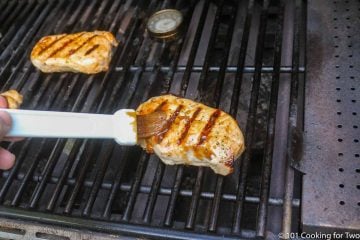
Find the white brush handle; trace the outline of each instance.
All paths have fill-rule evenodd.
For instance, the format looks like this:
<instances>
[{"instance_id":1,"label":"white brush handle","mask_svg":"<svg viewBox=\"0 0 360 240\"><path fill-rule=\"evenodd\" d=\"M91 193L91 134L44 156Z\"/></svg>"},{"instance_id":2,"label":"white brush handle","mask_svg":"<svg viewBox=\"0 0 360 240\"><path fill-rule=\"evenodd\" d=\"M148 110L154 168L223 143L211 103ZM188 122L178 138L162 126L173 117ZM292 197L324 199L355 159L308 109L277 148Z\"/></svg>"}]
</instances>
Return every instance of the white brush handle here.
<instances>
[{"instance_id":1,"label":"white brush handle","mask_svg":"<svg viewBox=\"0 0 360 240\"><path fill-rule=\"evenodd\" d=\"M136 119L134 110L128 109L124 109L117 111L114 115L98 114L63 112L24 110L17 110L3 109L11 115L12 121L12 127L7 136L12 137L32 137L55 138L98 138L102 139L113 138L121 145L135 145L137 141L136 124Z\"/></svg>"}]
</instances>

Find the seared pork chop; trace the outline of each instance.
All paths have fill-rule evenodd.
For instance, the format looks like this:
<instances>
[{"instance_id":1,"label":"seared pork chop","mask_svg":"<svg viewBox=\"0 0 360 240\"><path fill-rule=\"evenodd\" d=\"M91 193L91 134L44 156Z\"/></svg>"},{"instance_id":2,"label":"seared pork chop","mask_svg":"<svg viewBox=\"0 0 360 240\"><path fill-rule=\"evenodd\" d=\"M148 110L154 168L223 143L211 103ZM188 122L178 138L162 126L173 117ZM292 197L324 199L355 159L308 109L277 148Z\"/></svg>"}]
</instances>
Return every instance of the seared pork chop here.
<instances>
[{"instance_id":1,"label":"seared pork chop","mask_svg":"<svg viewBox=\"0 0 360 240\"><path fill-rule=\"evenodd\" d=\"M43 37L34 47L31 53L31 60L33 64L43 72L80 72L90 74L92 74L108 70L109 65L111 58L113 46L117 46L117 42L113 35L109 32L101 31L95 31L93 32L83 32L72 34L64 34L48 36Z\"/></svg>"},{"instance_id":2,"label":"seared pork chop","mask_svg":"<svg viewBox=\"0 0 360 240\"><path fill-rule=\"evenodd\" d=\"M244 150L244 140L243 135L236 121L229 115L221 110L212 108L190 100L169 95L166 95L152 98L139 106L137 110L137 114L142 115L151 113L155 111L162 111L166 113L167 119L165 130L158 134L144 139L139 139L140 146L150 153L154 153L165 163L170 165L177 164L183 164L199 166L206 166L212 168L217 173L223 175L229 175L233 170L233 166L234 162L241 154Z\"/></svg>"}]
</instances>

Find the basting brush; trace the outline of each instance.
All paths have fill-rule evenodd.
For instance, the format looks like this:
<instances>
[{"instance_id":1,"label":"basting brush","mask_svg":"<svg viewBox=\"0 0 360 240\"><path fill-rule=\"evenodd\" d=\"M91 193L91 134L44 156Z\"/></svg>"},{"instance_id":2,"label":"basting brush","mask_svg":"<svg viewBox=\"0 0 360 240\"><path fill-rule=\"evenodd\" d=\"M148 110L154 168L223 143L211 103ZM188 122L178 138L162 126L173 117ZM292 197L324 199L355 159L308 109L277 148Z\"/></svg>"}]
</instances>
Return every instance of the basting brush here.
<instances>
[{"instance_id":1,"label":"basting brush","mask_svg":"<svg viewBox=\"0 0 360 240\"><path fill-rule=\"evenodd\" d=\"M166 113L159 111L145 115L136 115L135 111L131 109L125 109L119 110L112 115L102 114L79 113L67 112L43 111L6 109L2 109L10 114L12 121L12 126L6 137L30 137L53 138L86 138L109 139L114 139L118 144L125 145L136 145L139 138L146 138L161 133L165 127L166 123Z\"/></svg>"}]
</instances>

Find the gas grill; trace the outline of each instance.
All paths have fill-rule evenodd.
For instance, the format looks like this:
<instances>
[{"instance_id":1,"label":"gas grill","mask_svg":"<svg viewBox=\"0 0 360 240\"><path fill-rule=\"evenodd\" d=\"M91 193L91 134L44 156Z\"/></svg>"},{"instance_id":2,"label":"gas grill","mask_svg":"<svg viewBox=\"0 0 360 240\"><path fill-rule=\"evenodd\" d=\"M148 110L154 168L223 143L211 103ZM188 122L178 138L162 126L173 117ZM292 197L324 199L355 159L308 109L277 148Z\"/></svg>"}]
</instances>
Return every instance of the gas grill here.
<instances>
[{"instance_id":1,"label":"gas grill","mask_svg":"<svg viewBox=\"0 0 360 240\"><path fill-rule=\"evenodd\" d=\"M359 171L359 94L360 4L358 0L336 1L275 1L247 0L239 1L181 0L167 1L105 0L55 1L47 0L2 0L0 4L0 90L16 89L24 95L23 109L102 113L110 114L121 108L135 108L150 97L168 93L192 99L228 112L237 120L245 135L246 151L236 163L234 173L225 177L214 174L208 167L166 166L154 155L148 155L138 147L119 146L113 140L65 139L26 139L20 142L2 144L17 156L15 166L7 171L0 171L0 239L130 239L135 238L170 239L242 239L257 238L278 239L281 232L286 237L286 233L347 231L356 233L360 232ZM104 30L112 32L120 43L114 52L109 71L94 75L71 73L42 73L33 67L29 59L31 49L40 38L46 35L94 30ZM178 9L184 15L181 31L176 38L169 41L154 38L147 30L147 21L154 12L167 8Z\"/></svg>"}]
</instances>

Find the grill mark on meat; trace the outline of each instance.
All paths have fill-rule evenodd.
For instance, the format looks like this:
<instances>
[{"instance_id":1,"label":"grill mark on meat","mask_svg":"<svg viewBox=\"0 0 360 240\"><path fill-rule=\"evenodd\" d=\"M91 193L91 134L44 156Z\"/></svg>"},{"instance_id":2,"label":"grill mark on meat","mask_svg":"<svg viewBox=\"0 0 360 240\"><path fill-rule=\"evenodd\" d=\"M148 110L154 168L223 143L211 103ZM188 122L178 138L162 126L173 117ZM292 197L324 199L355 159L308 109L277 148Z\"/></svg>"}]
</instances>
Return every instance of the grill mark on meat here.
<instances>
[{"instance_id":1,"label":"grill mark on meat","mask_svg":"<svg viewBox=\"0 0 360 240\"><path fill-rule=\"evenodd\" d=\"M89 54L94 51L94 50L100 46L99 44L96 44L88 50L86 51L85 56Z\"/></svg>"},{"instance_id":2,"label":"grill mark on meat","mask_svg":"<svg viewBox=\"0 0 360 240\"><path fill-rule=\"evenodd\" d=\"M181 110L183 107L183 105L179 105L175 111L170 117L167 121L165 125L165 130L157 136L157 143L161 143L161 142L167 133L171 128L172 125L179 114Z\"/></svg>"},{"instance_id":3,"label":"grill mark on meat","mask_svg":"<svg viewBox=\"0 0 360 240\"><path fill-rule=\"evenodd\" d=\"M217 110L213 112L213 113L209 119L206 125L202 131L200 135L199 141L198 144L199 145L203 144L208 138L208 135L211 131L215 124L218 117L220 116L221 112L218 108Z\"/></svg>"},{"instance_id":4,"label":"grill mark on meat","mask_svg":"<svg viewBox=\"0 0 360 240\"><path fill-rule=\"evenodd\" d=\"M144 109L140 110L139 112L140 116L142 114L147 114L152 113L158 111L163 111L162 109L168 102L168 100L165 100L162 102L157 106L156 107L153 111L148 112Z\"/></svg>"},{"instance_id":5,"label":"grill mark on meat","mask_svg":"<svg viewBox=\"0 0 360 240\"><path fill-rule=\"evenodd\" d=\"M188 119L182 132L180 137L177 142L178 146L179 144L180 146L186 137L193 121L194 121L202 109L203 108L198 107L191 117L192 118Z\"/></svg>"},{"instance_id":6,"label":"grill mark on meat","mask_svg":"<svg viewBox=\"0 0 360 240\"><path fill-rule=\"evenodd\" d=\"M79 50L86 45L93 39L99 35L95 35L93 36L92 36L85 40L80 46L75 49L71 49L69 52L68 56L70 56L77 52Z\"/></svg>"},{"instance_id":7,"label":"grill mark on meat","mask_svg":"<svg viewBox=\"0 0 360 240\"><path fill-rule=\"evenodd\" d=\"M157 108L153 111L159 111L160 110L167 104L168 100L166 100L162 102L156 107Z\"/></svg>"},{"instance_id":8,"label":"grill mark on meat","mask_svg":"<svg viewBox=\"0 0 360 240\"><path fill-rule=\"evenodd\" d=\"M49 44L44 48L42 49L41 50L38 55L40 56L41 55L47 51L45 50L47 50L53 46L55 44L67 36L65 35L61 37L60 37Z\"/></svg>"},{"instance_id":9,"label":"grill mark on meat","mask_svg":"<svg viewBox=\"0 0 360 240\"><path fill-rule=\"evenodd\" d=\"M69 40L64 43L63 44L63 45L52 52L49 56L49 58L53 57L55 54L63 50L64 49L71 43L82 36L83 35L86 33L83 33Z\"/></svg>"}]
</instances>

